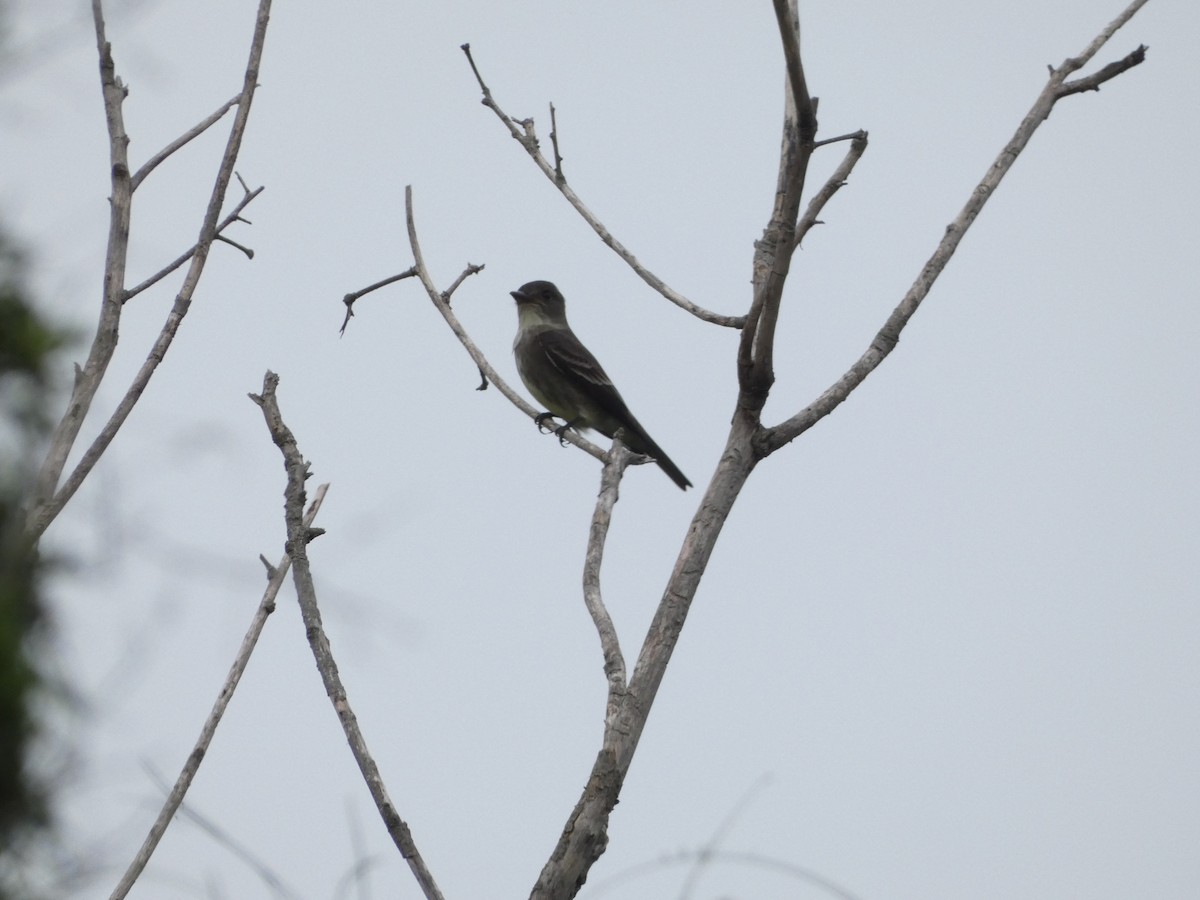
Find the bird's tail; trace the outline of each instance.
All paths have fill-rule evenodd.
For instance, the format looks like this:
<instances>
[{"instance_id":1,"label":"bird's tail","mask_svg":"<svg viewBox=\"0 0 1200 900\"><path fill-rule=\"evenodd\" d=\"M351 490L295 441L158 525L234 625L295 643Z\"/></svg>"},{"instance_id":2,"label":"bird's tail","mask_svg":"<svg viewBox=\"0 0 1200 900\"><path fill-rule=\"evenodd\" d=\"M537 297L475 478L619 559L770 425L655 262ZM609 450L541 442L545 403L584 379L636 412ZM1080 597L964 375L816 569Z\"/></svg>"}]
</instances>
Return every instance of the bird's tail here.
<instances>
[{"instance_id":1,"label":"bird's tail","mask_svg":"<svg viewBox=\"0 0 1200 900\"><path fill-rule=\"evenodd\" d=\"M671 479L677 486L684 490L693 485L682 472L667 455L634 420L635 432L627 435L622 431L621 436L624 443L632 450L652 458L655 462Z\"/></svg>"}]
</instances>

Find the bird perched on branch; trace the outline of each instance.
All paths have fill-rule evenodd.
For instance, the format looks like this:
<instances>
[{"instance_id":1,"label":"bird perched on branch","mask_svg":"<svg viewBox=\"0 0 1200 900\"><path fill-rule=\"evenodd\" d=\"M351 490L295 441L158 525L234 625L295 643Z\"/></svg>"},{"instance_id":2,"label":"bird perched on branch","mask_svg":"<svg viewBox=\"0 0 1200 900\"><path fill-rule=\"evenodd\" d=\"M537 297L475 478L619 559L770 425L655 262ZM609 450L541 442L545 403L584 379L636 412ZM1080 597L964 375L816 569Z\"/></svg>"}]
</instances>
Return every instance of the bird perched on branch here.
<instances>
[{"instance_id":1,"label":"bird perched on branch","mask_svg":"<svg viewBox=\"0 0 1200 900\"><path fill-rule=\"evenodd\" d=\"M518 309L518 330L513 346L518 372L526 387L548 411L536 419L540 427L552 414L566 423L555 431L560 437L567 428L593 429L612 439L620 431L622 441L633 451L650 457L683 490L692 484L637 421L599 363L574 334L567 321L564 298L553 283L533 280L512 293Z\"/></svg>"}]
</instances>

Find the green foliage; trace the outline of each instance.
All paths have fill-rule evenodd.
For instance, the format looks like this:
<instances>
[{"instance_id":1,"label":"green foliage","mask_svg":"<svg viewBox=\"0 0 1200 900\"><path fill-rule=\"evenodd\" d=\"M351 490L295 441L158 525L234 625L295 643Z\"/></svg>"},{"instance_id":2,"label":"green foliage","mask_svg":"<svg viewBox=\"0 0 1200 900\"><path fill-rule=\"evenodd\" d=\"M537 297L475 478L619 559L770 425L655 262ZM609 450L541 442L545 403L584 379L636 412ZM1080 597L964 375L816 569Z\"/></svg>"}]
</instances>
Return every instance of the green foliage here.
<instances>
[{"instance_id":1,"label":"green foliage","mask_svg":"<svg viewBox=\"0 0 1200 900\"><path fill-rule=\"evenodd\" d=\"M44 433L48 357L63 341L31 307L20 258L0 234L0 435L5 439L0 442L0 871L9 867L15 847L47 826L47 788L31 773L30 758L38 734L36 704L46 692L42 674L35 661L38 649L45 646L45 616L39 581L43 568L35 546L23 534L23 507L30 483L39 439ZM5 879L0 877L0 900L6 896Z\"/></svg>"}]
</instances>

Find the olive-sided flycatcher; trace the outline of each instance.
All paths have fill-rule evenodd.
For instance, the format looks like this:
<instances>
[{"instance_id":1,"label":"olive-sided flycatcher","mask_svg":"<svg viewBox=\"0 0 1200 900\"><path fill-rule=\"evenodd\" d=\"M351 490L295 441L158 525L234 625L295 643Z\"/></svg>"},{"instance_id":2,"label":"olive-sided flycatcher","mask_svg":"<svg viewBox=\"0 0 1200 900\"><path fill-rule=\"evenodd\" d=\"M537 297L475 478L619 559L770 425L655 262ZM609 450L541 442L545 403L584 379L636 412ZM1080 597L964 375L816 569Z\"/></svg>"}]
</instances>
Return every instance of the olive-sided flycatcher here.
<instances>
[{"instance_id":1,"label":"olive-sided flycatcher","mask_svg":"<svg viewBox=\"0 0 1200 900\"><path fill-rule=\"evenodd\" d=\"M518 372L526 387L548 411L566 422L564 428L593 429L611 438L621 429L623 442L633 451L650 457L683 490L692 484L649 435L633 415L599 363L574 334L567 321L564 298L554 284L546 281L533 281L510 293L517 303L518 329L513 348Z\"/></svg>"}]
</instances>

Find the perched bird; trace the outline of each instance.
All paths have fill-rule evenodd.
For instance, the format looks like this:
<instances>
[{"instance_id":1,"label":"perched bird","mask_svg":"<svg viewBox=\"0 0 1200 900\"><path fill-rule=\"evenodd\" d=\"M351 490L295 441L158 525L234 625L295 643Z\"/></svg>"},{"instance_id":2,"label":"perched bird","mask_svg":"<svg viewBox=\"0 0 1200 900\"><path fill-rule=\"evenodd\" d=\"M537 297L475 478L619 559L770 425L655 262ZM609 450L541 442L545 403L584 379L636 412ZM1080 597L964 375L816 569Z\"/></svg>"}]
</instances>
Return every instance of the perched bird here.
<instances>
[{"instance_id":1,"label":"perched bird","mask_svg":"<svg viewBox=\"0 0 1200 900\"><path fill-rule=\"evenodd\" d=\"M611 438L621 429L621 440L633 451L653 458L659 467L683 490L692 484L637 421L599 363L574 334L567 321L564 298L553 283L533 280L512 293L518 309L518 329L513 348L518 371L529 392L550 411L537 418L539 425L552 414L566 421L558 433L568 428L593 429Z\"/></svg>"}]
</instances>

